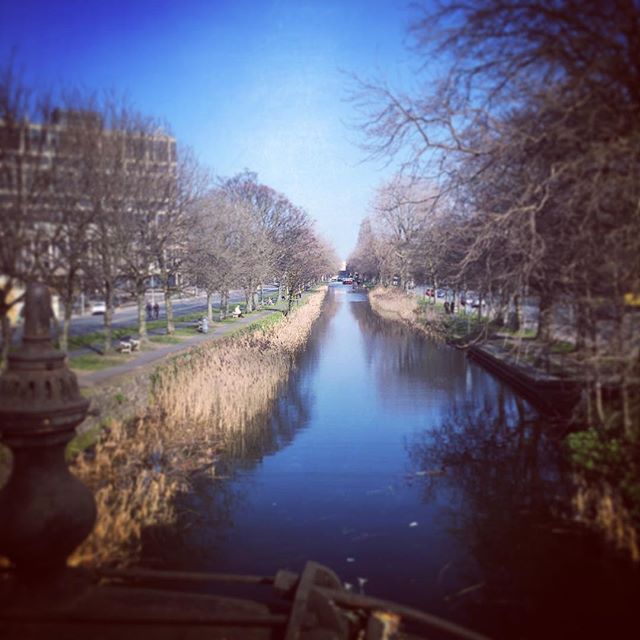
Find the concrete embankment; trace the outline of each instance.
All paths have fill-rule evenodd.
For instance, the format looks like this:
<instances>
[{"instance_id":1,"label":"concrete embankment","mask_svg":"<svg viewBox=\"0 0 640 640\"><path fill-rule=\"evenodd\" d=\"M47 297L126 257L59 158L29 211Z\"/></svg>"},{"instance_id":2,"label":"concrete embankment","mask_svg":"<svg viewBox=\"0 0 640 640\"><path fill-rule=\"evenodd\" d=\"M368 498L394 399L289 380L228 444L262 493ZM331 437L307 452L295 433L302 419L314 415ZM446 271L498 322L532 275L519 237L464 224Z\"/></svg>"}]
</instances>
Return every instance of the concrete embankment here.
<instances>
[{"instance_id":1,"label":"concrete embankment","mask_svg":"<svg viewBox=\"0 0 640 640\"><path fill-rule=\"evenodd\" d=\"M469 346L468 352L470 356L490 371L494 373L522 394L544 413L564 417L569 417L580 398L581 392L580 384L575 380L562 378L543 371L519 359L499 343L488 342Z\"/></svg>"},{"instance_id":2,"label":"concrete embankment","mask_svg":"<svg viewBox=\"0 0 640 640\"><path fill-rule=\"evenodd\" d=\"M522 341L511 341L502 338L490 339L490 332L486 331L484 339L478 341L477 336L482 334L482 328L488 329L488 325L477 326L480 321L474 316L472 325L471 318L447 315L435 306L420 304L415 296L408 295L396 289L378 287L370 293L371 307L380 315L389 319L399 321L433 338L446 340L454 346L467 348L469 356L514 388L545 413L562 417L568 417L580 398L581 390L580 384L569 376L552 373L530 363L529 352L534 346L538 359L545 348L527 339L524 350Z\"/></svg>"}]
</instances>

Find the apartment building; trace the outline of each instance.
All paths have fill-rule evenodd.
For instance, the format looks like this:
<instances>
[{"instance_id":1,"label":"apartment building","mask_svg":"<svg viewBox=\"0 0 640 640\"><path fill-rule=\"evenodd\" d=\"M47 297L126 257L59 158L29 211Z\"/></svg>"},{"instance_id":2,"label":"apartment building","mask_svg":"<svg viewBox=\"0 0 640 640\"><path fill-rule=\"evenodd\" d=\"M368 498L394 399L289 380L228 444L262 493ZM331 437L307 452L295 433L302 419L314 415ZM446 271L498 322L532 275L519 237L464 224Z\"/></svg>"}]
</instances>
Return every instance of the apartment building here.
<instances>
[{"instance_id":1,"label":"apartment building","mask_svg":"<svg viewBox=\"0 0 640 640\"><path fill-rule=\"evenodd\" d=\"M118 180L125 183L132 175L145 173L149 186L145 193L135 193L135 201L139 208L142 202L155 209L157 216L163 216L162 203L153 200L159 196L153 191L153 177L176 179L177 155L175 138L161 131L128 124L121 129L105 127L101 114L90 111L56 109L42 122L0 120L0 289L11 285L14 290L4 294L16 298L25 278L55 275L61 251L66 249L60 231L62 221L85 215L92 206L95 211L96 201L107 213L110 199L118 190ZM105 195L101 198L89 192L93 188L101 188ZM88 263L95 248L89 242L86 248ZM20 310L15 306L12 310L12 321ZM92 287L87 276L87 288ZM110 161L105 161L108 152Z\"/></svg>"}]
</instances>

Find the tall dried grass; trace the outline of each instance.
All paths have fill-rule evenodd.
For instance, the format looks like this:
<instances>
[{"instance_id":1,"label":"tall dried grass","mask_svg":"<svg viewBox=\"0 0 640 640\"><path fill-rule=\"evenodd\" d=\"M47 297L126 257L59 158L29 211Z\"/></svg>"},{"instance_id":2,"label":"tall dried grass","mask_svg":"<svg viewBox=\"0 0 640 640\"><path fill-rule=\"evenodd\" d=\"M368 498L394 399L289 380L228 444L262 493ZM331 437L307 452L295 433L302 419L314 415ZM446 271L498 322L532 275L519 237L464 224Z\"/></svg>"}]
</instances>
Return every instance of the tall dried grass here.
<instances>
[{"instance_id":1,"label":"tall dried grass","mask_svg":"<svg viewBox=\"0 0 640 640\"><path fill-rule=\"evenodd\" d=\"M314 322L320 312L324 295L314 295L307 303L278 323L246 335L239 335L217 342L212 342L178 357L170 365L159 370L154 381L154 401L156 407L174 428L174 439L183 442L192 442L213 437L217 440L241 432L250 419L265 409L275 398L293 363L293 356L305 343Z\"/></svg>"},{"instance_id":2,"label":"tall dried grass","mask_svg":"<svg viewBox=\"0 0 640 640\"><path fill-rule=\"evenodd\" d=\"M436 339L445 337L446 331L446 322L437 311L428 307L420 307L416 297L407 294L396 288L389 288L377 287L369 292L369 300L373 310L384 318L401 322Z\"/></svg>"},{"instance_id":3,"label":"tall dried grass","mask_svg":"<svg viewBox=\"0 0 640 640\"><path fill-rule=\"evenodd\" d=\"M95 493L99 517L92 534L76 551L70 560L73 565L127 565L139 559L144 531L161 526L173 526L176 521L175 497L188 487L188 478L192 472L204 467L215 467L216 451L241 439L255 417L270 408L293 366L295 353L305 344L314 322L320 313L326 289L312 295L305 304L278 323L251 333L240 334L193 349L155 371L153 401L145 415L132 423L113 422L102 434L91 455L80 455L74 463L73 470Z\"/></svg>"},{"instance_id":4,"label":"tall dried grass","mask_svg":"<svg viewBox=\"0 0 640 640\"><path fill-rule=\"evenodd\" d=\"M628 553L634 562L640 561L640 541L630 513L623 504L621 499L610 485L603 483L598 484L588 483L582 478L575 478L577 489L573 499L573 504L576 516L578 520L604 533L606 539L616 547Z\"/></svg>"},{"instance_id":5,"label":"tall dried grass","mask_svg":"<svg viewBox=\"0 0 640 640\"><path fill-rule=\"evenodd\" d=\"M175 522L176 514L171 498L186 487L186 475L177 463L177 453L171 445L169 430L155 420L146 417L129 424L114 422L104 430L92 456L78 456L73 465L73 470L93 491L96 501L98 516L93 532L73 554L70 564L97 565L125 565L139 556L143 529L157 524L170 525Z\"/></svg>"}]
</instances>

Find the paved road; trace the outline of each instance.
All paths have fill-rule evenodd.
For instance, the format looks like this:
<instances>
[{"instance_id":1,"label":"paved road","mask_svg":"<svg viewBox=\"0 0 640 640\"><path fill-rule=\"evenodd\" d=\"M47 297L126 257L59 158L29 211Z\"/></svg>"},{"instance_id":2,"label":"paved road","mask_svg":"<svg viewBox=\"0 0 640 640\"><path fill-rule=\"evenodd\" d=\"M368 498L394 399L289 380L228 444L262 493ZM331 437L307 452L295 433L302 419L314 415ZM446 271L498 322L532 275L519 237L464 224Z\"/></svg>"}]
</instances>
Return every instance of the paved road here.
<instances>
[{"instance_id":1,"label":"paved road","mask_svg":"<svg viewBox=\"0 0 640 640\"><path fill-rule=\"evenodd\" d=\"M81 335L101 330L104 322L102 315L87 315L72 318L70 330L70 335ZM206 310L206 296L173 300L174 315L178 316ZM137 305L120 307L115 310L112 322L114 328L134 327L137 323ZM236 304L245 301L244 293L239 290L230 292L230 304ZM265 296L272 296L278 289L264 286L264 292ZM160 320L164 319L164 304L160 304ZM217 294L213 296L214 304L219 303L221 297Z\"/></svg>"},{"instance_id":2,"label":"paved road","mask_svg":"<svg viewBox=\"0 0 640 640\"><path fill-rule=\"evenodd\" d=\"M70 328L70 336L77 336L102 330L104 326L104 319L103 315L72 316ZM174 315L177 316L190 314L196 312L206 312L206 296L187 298L173 300ZM137 324L137 308L135 304L120 307L115 310L112 322L112 328L135 328ZM246 300L241 290L230 291L230 304L237 304ZM264 295L273 297L277 291L276 287L264 286ZM18 326L14 332L13 341L17 343L21 340L22 327ZM164 304L160 304L160 320L164 320ZM214 304L220 303L220 295L213 295Z\"/></svg>"}]
</instances>

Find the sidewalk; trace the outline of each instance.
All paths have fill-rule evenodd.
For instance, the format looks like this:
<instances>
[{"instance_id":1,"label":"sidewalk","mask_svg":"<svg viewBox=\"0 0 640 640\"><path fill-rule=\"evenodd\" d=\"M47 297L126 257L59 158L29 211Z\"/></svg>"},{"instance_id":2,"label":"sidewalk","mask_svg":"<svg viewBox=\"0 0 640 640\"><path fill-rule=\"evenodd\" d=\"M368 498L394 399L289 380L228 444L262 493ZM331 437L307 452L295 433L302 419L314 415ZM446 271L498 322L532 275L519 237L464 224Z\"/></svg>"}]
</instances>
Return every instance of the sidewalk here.
<instances>
[{"instance_id":1,"label":"sidewalk","mask_svg":"<svg viewBox=\"0 0 640 640\"><path fill-rule=\"evenodd\" d=\"M274 313L282 313L281 309L274 308L261 310L250 315L239 318L232 323L215 326L208 334L195 333L192 337L183 338L179 343L169 344L153 344L153 349L148 351L136 352L124 363L96 371L88 371L74 370L77 376L81 387L92 387L101 383L144 367L152 363L158 362L166 357L197 345L203 342L216 339L236 331L244 326L250 325Z\"/></svg>"}]
</instances>

